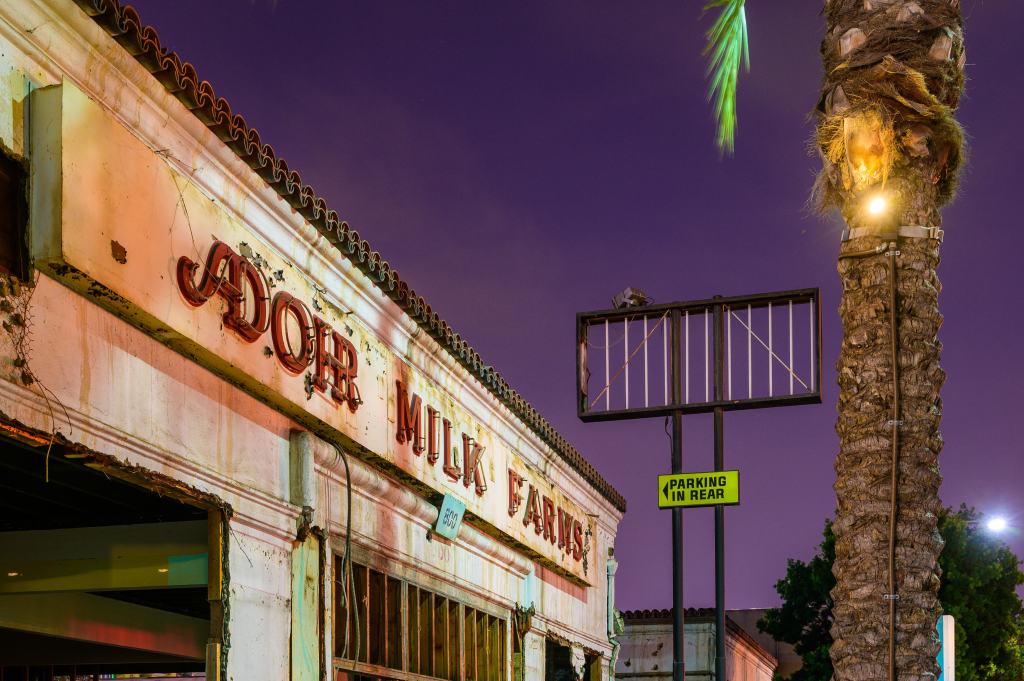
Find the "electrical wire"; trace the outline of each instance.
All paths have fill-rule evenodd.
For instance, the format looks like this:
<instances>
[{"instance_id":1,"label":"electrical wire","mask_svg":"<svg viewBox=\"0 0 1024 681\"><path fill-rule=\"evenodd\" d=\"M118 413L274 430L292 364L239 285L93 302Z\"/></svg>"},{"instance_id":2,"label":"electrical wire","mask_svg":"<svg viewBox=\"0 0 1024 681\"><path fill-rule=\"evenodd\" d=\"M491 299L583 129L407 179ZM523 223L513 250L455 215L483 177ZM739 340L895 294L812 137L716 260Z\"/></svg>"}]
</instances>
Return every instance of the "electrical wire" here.
<instances>
[{"instance_id":1,"label":"electrical wire","mask_svg":"<svg viewBox=\"0 0 1024 681\"><path fill-rule=\"evenodd\" d=\"M352 658L347 658L349 642L348 619L346 616L345 629L345 637L341 657L358 661L360 650L360 623L357 603L354 608L350 607L351 602L352 578L351 546L352 492L350 469L347 456L341 447L332 442L331 444L340 457L344 465L346 476L347 504L345 542L345 547L342 562L342 606L347 612L352 611L355 624L355 653ZM338 579L334 578L335 586L339 583Z\"/></svg>"},{"instance_id":2,"label":"electrical wire","mask_svg":"<svg viewBox=\"0 0 1024 681\"><path fill-rule=\"evenodd\" d=\"M610 390L612 384L624 370L628 368L629 363L642 348L646 347L647 342L650 338L665 321L669 312L665 312L654 327L645 336L611 378L607 379L607 382L599 394L594 399L587 409L592 409L597 402ZM635 320L635 316L624 319L627 330L630 322ZM605 346L607 357L607 351L612 345ZM627 333L624 332L623 339ZM614 345L618 345L617 341Z\"/></svg>"},{"instance_id":3,"label":"electrical wire","mask_svg":"<svg viewBox=\"0 0 1024 681\"><path fill-rule=\"evenodd\" d=\"M898 597L896 583L896 550L898 506L900 403L898 341L898 293L896 259L898 252L896 242L884 242L875 248L840 254L839 259L863 258L886 253L888 261L889 277L889 313L893 400L892 402L891 435L890 498L888 544L888 588L885 597L888 602L888 681L897 681L896 656L896 618Z\"/></svg>"},{"instance_id":4,"label":"electrical wire","mask_svg":"<svg viewBox=\"0 0 1024 681\"><path fill-rule=\"evenodd\" d=\"M888 257L889 263L891 350L893 401L892 428L891 485L888 560L889 626L889 681L896 681L896 609L898 596L895 583L896 539L898 508L899 446L900 400L898 342L897 279L896 257L898 252L895 243L890 243Z\"/></svg>"},{"instance_id":5,"label":"electrical wire","mask_svg":"<svg viewBox=\"0 0 1024 681\"><path fill-rule=\"evenodd\" d=\"M841 253L838 257L839 260L845 259L860 258L884 253L887 246L885 242L873 249L867 249L859 251L855 251L846 253Z\"/></svg>"}]
</instances>

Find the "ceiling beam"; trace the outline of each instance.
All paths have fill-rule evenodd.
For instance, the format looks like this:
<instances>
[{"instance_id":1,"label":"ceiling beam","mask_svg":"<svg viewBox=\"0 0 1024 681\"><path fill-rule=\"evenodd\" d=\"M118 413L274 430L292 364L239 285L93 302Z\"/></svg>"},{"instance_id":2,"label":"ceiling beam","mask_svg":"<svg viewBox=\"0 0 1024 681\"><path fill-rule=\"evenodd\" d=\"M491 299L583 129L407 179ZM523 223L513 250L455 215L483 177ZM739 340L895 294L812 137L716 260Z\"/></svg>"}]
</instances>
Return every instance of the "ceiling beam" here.
<instances>
[{"instance_id":1,"label":"ceiling beam","mask_svg":"<svg viewBox=\"0 0 1024 681\"><path fill-rule=\"evenodd\" d=\"M0 533L0 594L186 587L206 586L208 569L207 522L203 520L66 529L7 532Z\"/></svg>"},{"instance_id":2,"label":"ceiling beam","mask_svg":"<svg viewBox=\"0 0 1024 681\"><path fill-rule=\"evenodd\" d=\"M137 650L149 651L193 659L202 659L205 654L206 641L209 634L209 623L204 620L84 593L58 593L54 594L17 594L0 596L0 627L22 631Z\"/></svg>"}]
</instances>

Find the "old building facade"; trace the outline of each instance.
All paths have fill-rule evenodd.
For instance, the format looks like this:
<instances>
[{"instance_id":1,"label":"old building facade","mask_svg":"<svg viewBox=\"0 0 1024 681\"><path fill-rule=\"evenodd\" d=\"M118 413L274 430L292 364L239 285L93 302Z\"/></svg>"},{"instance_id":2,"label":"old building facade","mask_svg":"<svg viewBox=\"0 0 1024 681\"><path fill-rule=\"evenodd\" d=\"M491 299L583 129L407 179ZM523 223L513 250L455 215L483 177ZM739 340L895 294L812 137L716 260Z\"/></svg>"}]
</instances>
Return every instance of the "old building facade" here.
<instances>
[{"instance_id":1,"label":"old building facade","mask_svg":"<svg viewBox=\"0 0 1024 681\"><path fill-rule=\"evenodd\" d=\"M623 498L262 141L132 10L110 0L14 0L0 4L0 132L4 243L1 266L4 328L0 341L0 461L5 519L0 526L0 667L4 679L69 678L88 673L161 671L203 673L209 679L439 678L451 681L604 677L609 662L607 561L625 505Z\"/></svg>"}]
</instances>

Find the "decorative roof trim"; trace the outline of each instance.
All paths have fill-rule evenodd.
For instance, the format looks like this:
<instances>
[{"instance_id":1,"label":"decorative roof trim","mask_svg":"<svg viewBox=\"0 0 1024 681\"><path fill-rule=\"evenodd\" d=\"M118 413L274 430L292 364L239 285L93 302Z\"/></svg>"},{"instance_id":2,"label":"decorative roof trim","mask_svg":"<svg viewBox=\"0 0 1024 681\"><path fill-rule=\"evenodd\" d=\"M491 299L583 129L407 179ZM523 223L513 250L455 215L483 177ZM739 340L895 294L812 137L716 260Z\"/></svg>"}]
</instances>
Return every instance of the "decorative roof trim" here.
<instances>
[{"instance_id":1,"label":"decorative roof trim","mask_svg":"<svg viewBox=\"0 0 1024 681\"><path fill-rule=\"evenodd\" d=\"M628 610L621 613L624 620L631 621L644 620L671 621L673 616L673 608L666 609L656 609ZM714 608L686 608L684 611L684 618L714 617L715 612Z\"/></svg>"},{"instance_id":2,"label":"decorative roof trim","mask_svg":"<svg viewBox=\"0 0 1024 681\"><path fill-rule=\"evenodd\" d=\"M185 62L175 53L163 47L154 27L143 25L136 10L115 0L73 0L76 4L132 56L242 160L335 247L517 417L522 421L619 511L626 512L625 498L516 391L491 367L483 362L478 353L436 313L360 235L349 227L308 184L303 183L298 173L290 168L241 116L232 112L227 100L217 96L209 82L200 79L192 64Z\"/></svg>"}]
</instances>

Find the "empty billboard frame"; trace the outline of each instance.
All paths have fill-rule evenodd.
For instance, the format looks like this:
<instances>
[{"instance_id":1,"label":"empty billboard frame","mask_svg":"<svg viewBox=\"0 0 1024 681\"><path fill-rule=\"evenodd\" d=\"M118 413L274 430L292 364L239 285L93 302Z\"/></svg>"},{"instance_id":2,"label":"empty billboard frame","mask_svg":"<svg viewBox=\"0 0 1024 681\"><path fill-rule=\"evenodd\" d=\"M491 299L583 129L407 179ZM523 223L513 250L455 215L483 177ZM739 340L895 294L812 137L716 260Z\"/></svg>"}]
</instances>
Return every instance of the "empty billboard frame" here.
<instances>
[{"instance_id":1,"label":"empty billboard frame","mask_svg":"<svg viewBox=\"0 0 1024 681\"><path fill-rule=\"evenodd\" d=\"M677 411L685 414L710 412L717 408L736 410L821 402L821 315L819 289L815 288L618 308L577 314L577 412L584 422L665 416Z\"/></svg>"}]
</instances>

